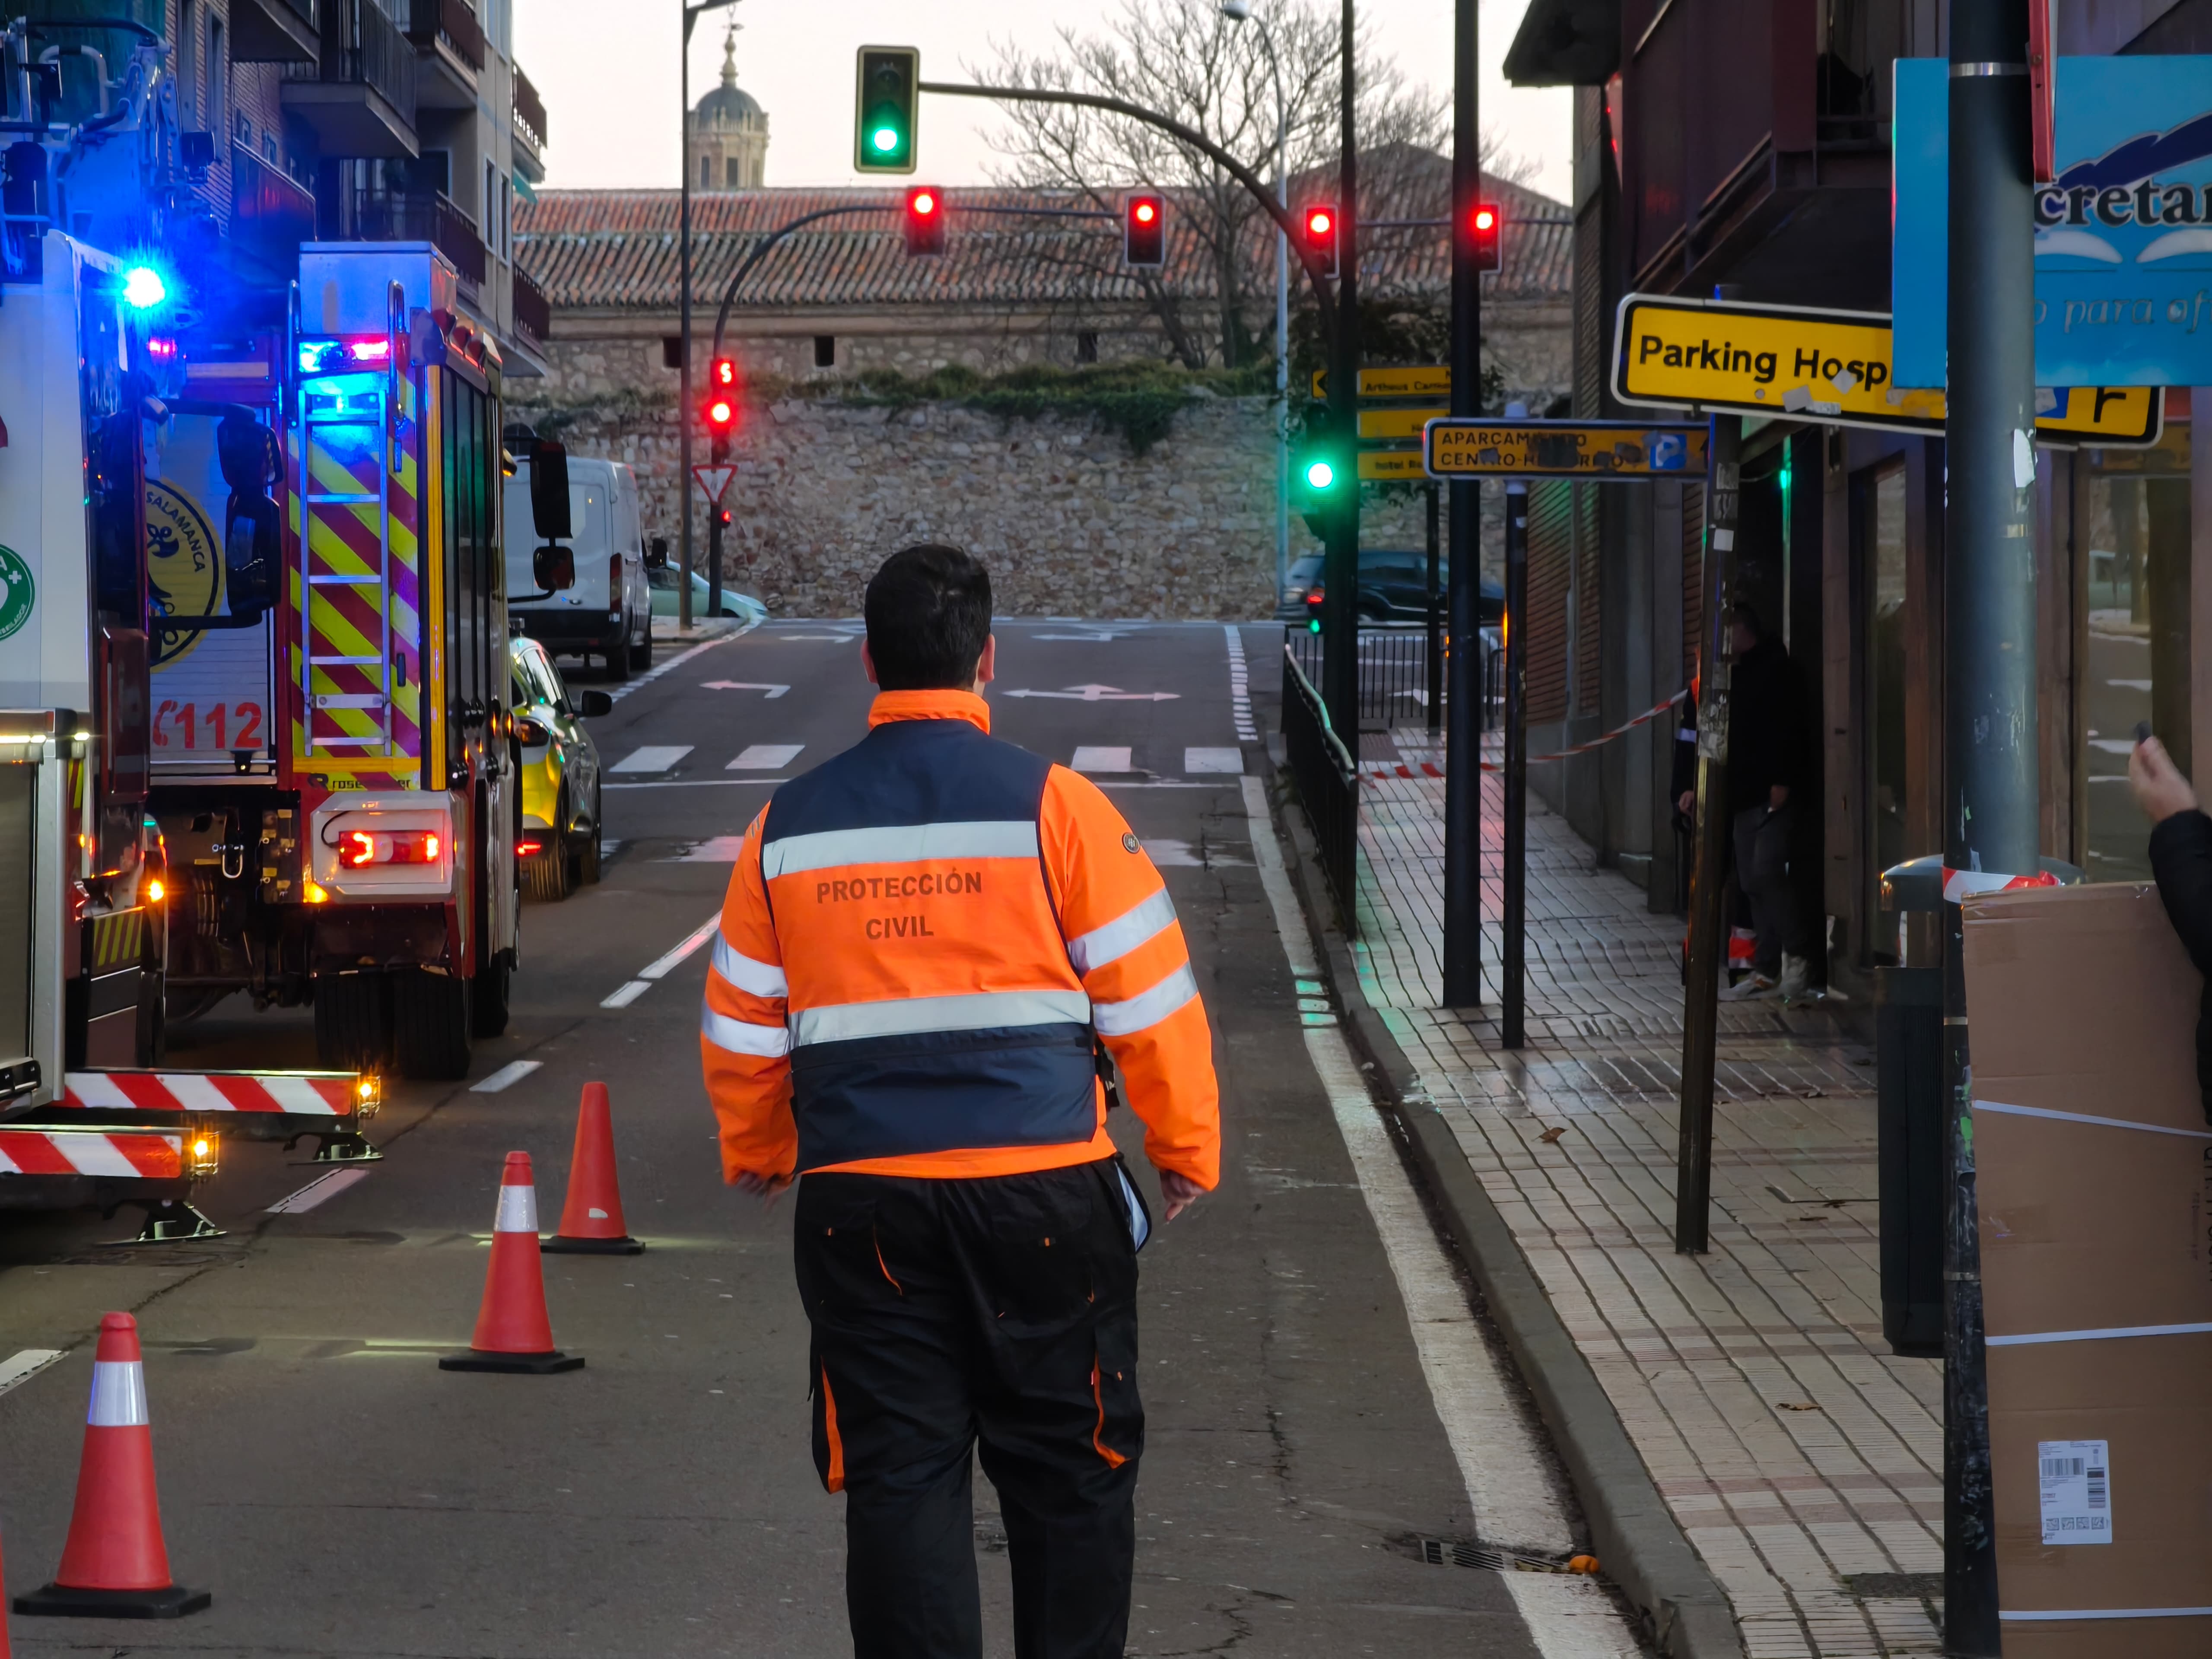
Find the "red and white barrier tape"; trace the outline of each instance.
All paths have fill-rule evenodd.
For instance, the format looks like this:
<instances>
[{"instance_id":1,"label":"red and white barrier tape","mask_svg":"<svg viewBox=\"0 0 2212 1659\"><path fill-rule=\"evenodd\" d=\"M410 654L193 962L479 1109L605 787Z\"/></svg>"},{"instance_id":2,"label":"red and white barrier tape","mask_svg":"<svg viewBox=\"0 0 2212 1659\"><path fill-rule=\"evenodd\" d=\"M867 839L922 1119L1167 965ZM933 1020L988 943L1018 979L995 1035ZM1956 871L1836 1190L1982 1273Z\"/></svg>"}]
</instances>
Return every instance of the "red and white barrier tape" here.
<instances>
[{"instance_id":1,"label":"red and white barrier tape","mask_svg":"<svg viewBox=\"0 0 2212 1659\"><path fill-rule=\"evenodd\" d=\"M344 1073L171 1073L150 1072L67 1073L64 1095L54 1105L64 1109L149 1110L201 1114L274 1114L320 1117L351 1116L356 1111L352 1075Z\"/></svg>"},{"instance_id":2,"label":"red and white barrier tape","mask_svg":"<svg viewBox=\"0 0 2212 1659\"><path fill-rule=\"evenodd\" d=\"M1559 760L1594 750L1636 728L1647 724L1686 699L1689 692L1685 689L1638 716L1594 738L1552 753L1528 757L1529 763ZM1482 770L1493 772L1503 770L1503 763L1486 760L1481 763Z\"/></svg>"},{"instance_id":3,"label":"red and white barrier tape","mask_svg":"<svg viewBox=\"0 0 2212 1659\"><path fill-rule=\"evenodd\" d=\"M0 1176L80 1175L129 1178L179 1179L184 1173L183 1133L177 1132L116 1133L11 1127L0 1129Z\"/></svg>"}]
</instances>

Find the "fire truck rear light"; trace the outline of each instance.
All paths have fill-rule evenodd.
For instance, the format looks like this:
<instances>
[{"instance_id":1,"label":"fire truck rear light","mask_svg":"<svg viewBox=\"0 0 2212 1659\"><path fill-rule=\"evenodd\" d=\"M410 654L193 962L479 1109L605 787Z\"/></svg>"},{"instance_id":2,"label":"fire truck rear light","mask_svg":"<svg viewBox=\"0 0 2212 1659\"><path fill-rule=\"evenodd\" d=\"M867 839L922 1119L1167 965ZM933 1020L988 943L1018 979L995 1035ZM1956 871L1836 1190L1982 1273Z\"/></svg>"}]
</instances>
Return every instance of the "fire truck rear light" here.
<instances>
[{"instance_id":1,"label":"fire truck rear light","mask_svg":"<svg viewBox=\"0 0 2212 1659\"><path fill-rule=\"evenodd\" d=\"M331 896L328 889L312 880L304 882L304 898L308 904L320 904L327 902Z\"/></svg>"},{"instance_id":2,"label":"fire truck rear light","mask_svg":"<svg viewBox=\"0 0 2212 1659\"><path fill-rule=\"evenodd\" d=\"M532 838L526 838L517 842L517 853L519 856L528 857L543 851L544 842Z\"/></svg>"},{"instance_id":3,"label":"fire truck rear light","mask_svg":"<svg viewBox=\"0 0 2212 1659\"><path fill-rule=\"evenodd\" d=\"M164 899L166 893L164 884L157 878L147 882L145 891L148 901L153 903L159 903Z\"/></svg>"},{"instance_id":4,"label":"fire truck rear light","mask_svg":"<svg viewBox=\"0 0 2212 1659\"><path fill-rule=\"evenodd\" d=\"M380 1078L372 1073L364 1073L357 1080L356 1086L356 1114L363 1119L374 1115L381 1106L381 1086Z\"/></svg>"},{"instance_id":5,"label":"fire truck rear light","mask_svg":"<svg viewBox=\"0 0 2212 1659\"><path fill-rule=\"evenodd\" d=\"M348 869L388 865L431 865L439 861L441 838L434 831L405 830L350 830L341 832L336 839L338 863Z\"/></svg>"},{"instance_id":6,"label":"fire truck rear light","mask_svg":"<svg viewBox=\"0 0 2212 1659\"><path fill-rule=\"evenodd\" d=\"M375 336L347 339L326 339L302 341L298 347L298 367L301 372L311 374L335 374L366 368L381 369L390 362L392 343L387 337Z\"/></svg>"},{"instance_id":7,"label":"fire truck rear light","mask_svg":"<svg viewBox=\"0 0 2212 1659\"><path fill-rule=\"evenodd\" d=\"M199 1133L192 1137L187 1148L189 1161L189 1174L195 1177L212 1176L218 1172L220 1162L220 1138L212 1133Z\"/></svg>"}]
</instances>

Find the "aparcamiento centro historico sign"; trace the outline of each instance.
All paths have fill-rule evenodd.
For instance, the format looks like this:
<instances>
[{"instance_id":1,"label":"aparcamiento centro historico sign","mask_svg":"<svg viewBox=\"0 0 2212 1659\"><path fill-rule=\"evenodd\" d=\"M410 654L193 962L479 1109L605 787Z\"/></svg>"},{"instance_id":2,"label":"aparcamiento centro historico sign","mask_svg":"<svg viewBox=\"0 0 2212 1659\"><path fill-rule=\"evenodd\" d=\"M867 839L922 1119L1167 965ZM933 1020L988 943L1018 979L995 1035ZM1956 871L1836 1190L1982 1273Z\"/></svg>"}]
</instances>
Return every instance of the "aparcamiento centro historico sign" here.
<instances>
[{"instance_id":1,"label":"aparcamiento centro historico sign","mask_svg":"<svg viewBox=\"0 0 2212 1659\"><path fill-rule=\"evenodd\" d=\"M35 582L30 567L12 549L0 544L0 640L7 639L20 631L28 620L35 605Z\"/></svg>"},{"instance_id":2,"label":"aparcamiento centro historico sign","mask_svg":"<svg viewBox=\"0 0 2212 1659\"><path fill-rule=\"evenodd\" d=\"M1633 294L1623 298L1617 315L1614 395L1626 404L1719 410L1823 423L1937 434L1943 431L1947 407L1942 392L1897 387L1893 373L1893 337L1888 315ZM2063 388L2039 392L2038 437L2045 443L2131 447L2155 444L2163 428L2163 394L2153 387Z\"/></svg>"},{"instance_id":3,"label":"aparcamiento centro historico sign","mask_svg":"<svg viewBox=\"0 0 2212 1659\"><path fill-rule=\"evenodd\" d=\"M1427 422L1424 452L1427 471L1434 477L1554 477L1632 479L1703 477L1707 469L1707 427L1638 422L1507 420L1440 416Z\"/></svg>"}]
</instances>

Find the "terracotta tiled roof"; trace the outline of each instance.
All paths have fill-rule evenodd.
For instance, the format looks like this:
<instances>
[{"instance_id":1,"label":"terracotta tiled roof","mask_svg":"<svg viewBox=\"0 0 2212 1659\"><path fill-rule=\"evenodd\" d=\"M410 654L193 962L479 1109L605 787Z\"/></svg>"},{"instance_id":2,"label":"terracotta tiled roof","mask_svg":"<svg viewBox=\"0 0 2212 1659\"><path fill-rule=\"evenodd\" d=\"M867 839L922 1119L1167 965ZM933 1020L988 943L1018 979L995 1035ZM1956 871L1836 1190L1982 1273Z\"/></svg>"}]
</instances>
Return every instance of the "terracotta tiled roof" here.
<instances>
[{"instance_id":1,"label":"terracotta tiled roof","mask_svg":"<svg viewBox=\"0 0 2212 1659\"><path fill-rule=\"evenodd\" d=\"M1116 221L1024 215L1010 210L1085 210L1092 204L1071 192L997 188L947 189L948 249L939 258L908 258L897 215L902 187L878 185L835 189L764 189L692 196L694 304L712 309L731 276L763 235L796 218L826 209L852 209L793 234L746 278L745 298L757 306L1142 304L1139 282L1121 266ZM674 310L678 303L678 193L673 191L539 191L536 200L516 204L518 257L556 308ZM1362 275L1370 292L1443 292L1449 283L1449 244L1441 231L1376 231L1362 255ZM1568 229L1536 227L1516 232L1510 212L1499 293L1565 295L1572 266ZM1441 215L1449 167L1441 157L1425 156L1409 171L1395 169L1367 211L1375 219ZM1176 212L1170 191L1166 282L1186 300L1211 301L1215 276L1187 214ZM1512 211L1565 218L1565 206L1503 184L1496 192ZM1251 259L1263 270L1273 252L1255 221Z\"/></svg>"}]
</instances>

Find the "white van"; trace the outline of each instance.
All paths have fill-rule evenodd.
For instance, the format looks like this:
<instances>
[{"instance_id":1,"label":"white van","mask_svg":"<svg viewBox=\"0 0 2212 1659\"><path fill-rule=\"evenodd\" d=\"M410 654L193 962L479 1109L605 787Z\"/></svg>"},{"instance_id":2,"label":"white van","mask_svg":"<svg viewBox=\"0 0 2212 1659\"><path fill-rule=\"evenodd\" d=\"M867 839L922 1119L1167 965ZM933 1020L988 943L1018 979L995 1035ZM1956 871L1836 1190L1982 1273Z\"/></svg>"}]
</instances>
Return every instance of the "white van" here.
<instances>
[{"instance_id":1,"label":"white van","mask_svg":"<svg viewBox=\"0 0 2212 1659\"><path fill-rule=\"evenodd\" d=\"M520 459L505 488L505 518L509 613L524 634L540 641L550 654L603 658L617 679L651 665L651 593L646 574L638 485L629 465L571 455L568 459L572 535L565 544L574 550L574 586L541 598L533 583L532 552L538 545L531 505L531 462Z\"/></svg>"}]
</instances>

